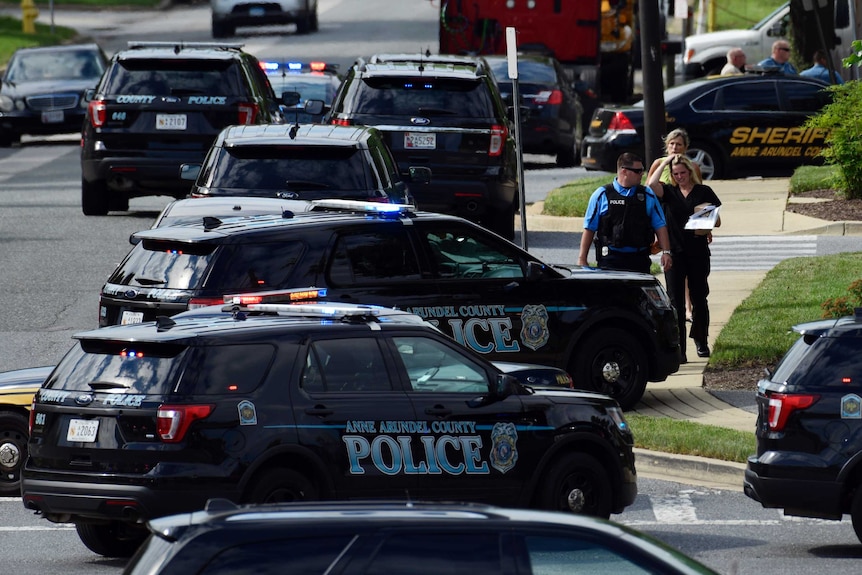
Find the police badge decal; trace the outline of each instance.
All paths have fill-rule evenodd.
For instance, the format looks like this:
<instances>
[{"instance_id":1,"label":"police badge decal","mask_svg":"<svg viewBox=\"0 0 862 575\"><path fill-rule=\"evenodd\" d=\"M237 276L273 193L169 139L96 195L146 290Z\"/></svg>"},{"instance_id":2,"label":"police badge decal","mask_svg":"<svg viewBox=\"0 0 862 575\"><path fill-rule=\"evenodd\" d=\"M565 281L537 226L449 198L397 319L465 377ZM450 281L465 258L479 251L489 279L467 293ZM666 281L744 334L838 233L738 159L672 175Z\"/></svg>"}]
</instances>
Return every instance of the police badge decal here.
<instances>
[{"instance_id":1,"label":"police badge decal","mask_svg":"<svg viewBox=\"0 0 862 575\"><path fill-rule=\"evenodd\" d=\"M521 318L522 321L521 338L523 345L535 351L543 346L548 342L549 336L547 325L548 323L548 312L544 305L527 305L522 309Z\"/></svg>"},{"instance_id":2,"label":"police badge decal","mask_svg":"<svg viewBox=\"0 0 862 575\"><path fill-rule=\"evenodd\" d=\"M491 466L502 473L505 473L513 468L518 458L517 447L517 432L514 423L508 422L499 422L493 426L491 434L492 444L490 458Z\"/></svg>"}]
</instances>

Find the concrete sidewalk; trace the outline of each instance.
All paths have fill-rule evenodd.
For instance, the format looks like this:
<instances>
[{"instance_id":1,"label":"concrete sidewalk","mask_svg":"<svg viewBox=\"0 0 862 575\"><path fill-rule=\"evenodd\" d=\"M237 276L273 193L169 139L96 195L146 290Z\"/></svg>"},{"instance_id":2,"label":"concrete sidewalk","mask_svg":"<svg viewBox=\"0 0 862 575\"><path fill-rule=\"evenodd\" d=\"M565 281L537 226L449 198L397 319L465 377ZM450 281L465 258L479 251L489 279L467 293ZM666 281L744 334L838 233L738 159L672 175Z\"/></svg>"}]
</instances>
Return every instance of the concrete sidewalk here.
<instances>
[{"instance_id":1,"label":"concrete sidewalk","mask_svg":"<svg viewBox=\"0 0 862 575\"><path fill-rule=\"evenodd\" d=\"M788 200L789 178L711 181L707 182L722 201L721 214L722 225L714 233L729 236L776 235L862 235L862 222L827 222L785 211ZM755 432L756 413L735 407L715 397L703 389L703 373L708 360L689 352L689 362L664 382L650 382L643 398L632 413L685 420L750 432ZM709 459L637 450L638 472L644 476L655 476L669 480L683 480L741 492L744 465ZM709 348L713 348L715 339L736 308L763 281L766 271L721 271L710 274L710 329ZM527 207L527 229L534 231L583 231L583 218L564 218L541 215L541 202Z\"/></svg>"}]
</instances>

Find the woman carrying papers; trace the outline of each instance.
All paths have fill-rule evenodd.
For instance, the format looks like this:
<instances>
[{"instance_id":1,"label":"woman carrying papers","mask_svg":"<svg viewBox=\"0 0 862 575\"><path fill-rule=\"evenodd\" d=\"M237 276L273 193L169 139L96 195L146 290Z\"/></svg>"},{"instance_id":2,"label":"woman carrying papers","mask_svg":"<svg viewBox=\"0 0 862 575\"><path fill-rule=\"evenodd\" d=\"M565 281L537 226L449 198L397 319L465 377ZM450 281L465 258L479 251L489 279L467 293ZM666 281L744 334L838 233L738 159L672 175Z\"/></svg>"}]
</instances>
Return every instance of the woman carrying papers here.
<instances>
[{"instance_id":1,"label":"woman carrying papers","mask_svg":"<svg viewBox=\"0 0 862 575\"><path fill-rule=\"evenodd\" d=\"M672 302L677 311L682 361L687 362L686 351L685 315L681 311L685 309L685 287L687 279L692 308L692 321L689 336L694 339L698 357L709 357L710 353L707 343L710 318L707 299L709 293L708 278L710 271L710 253L709 244L711 228L721 226L717 208L722 204L714 191L707 185L702 184L698 173L689 159L680 153L665 157L646 183L661 200L665 211L674 266L665 273L667 289ZM667 166L670 170L673 184L662 183L659 179Z\"/></svg>"}]
</instances>

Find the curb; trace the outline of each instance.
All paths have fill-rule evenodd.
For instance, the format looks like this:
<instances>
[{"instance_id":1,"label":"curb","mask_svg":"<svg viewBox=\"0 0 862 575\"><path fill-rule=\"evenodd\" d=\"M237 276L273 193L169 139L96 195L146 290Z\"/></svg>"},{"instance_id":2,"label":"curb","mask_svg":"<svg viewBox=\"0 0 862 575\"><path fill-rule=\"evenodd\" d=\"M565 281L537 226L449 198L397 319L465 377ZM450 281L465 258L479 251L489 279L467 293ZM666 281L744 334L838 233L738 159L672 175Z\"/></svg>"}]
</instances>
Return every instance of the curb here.
<instances>
[{"instance_id":1,"label":"curb","mask_svg":"<svg viewBox=\"0 0 862 575\"><path fill-rule=\"evenodd\" d=\"M635 448L637 474L659 479L672 481L676 479L687 482L697 482L711 487L742 492L745 464L708 458L658 452Z\"/></svg>"}]
</instances>

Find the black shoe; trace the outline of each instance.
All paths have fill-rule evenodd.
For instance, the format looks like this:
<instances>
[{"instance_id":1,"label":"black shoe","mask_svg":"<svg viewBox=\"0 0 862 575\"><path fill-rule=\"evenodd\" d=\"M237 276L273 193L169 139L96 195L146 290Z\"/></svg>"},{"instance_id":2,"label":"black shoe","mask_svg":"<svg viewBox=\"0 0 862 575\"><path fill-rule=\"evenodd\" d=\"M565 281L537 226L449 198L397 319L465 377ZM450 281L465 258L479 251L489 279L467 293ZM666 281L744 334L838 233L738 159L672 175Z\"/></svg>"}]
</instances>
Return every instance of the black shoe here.
<instances>
[{"instance_id":1,"label":"black shoe","mask_svg":"<svg viewBox=\"0 0 862 575\"><path fill-rule=\"evenodd\" d=\"M710 351L706 343L704 342L695 341L697 351L697 355L702 358L709 357L710 355Z\"/></svg>"},{"instance_id":2,"label":"black shoe","mask_svg":"<svg viewBox=\"0 0 862 575\"><path fill-rule=\"evenodd\" d=\"M688 363L686 354L684 352L681 356L680 364L684 364Z\"/></svg>"}]
</instances>

